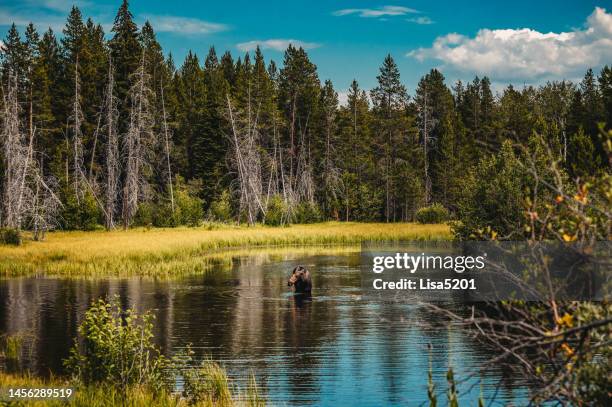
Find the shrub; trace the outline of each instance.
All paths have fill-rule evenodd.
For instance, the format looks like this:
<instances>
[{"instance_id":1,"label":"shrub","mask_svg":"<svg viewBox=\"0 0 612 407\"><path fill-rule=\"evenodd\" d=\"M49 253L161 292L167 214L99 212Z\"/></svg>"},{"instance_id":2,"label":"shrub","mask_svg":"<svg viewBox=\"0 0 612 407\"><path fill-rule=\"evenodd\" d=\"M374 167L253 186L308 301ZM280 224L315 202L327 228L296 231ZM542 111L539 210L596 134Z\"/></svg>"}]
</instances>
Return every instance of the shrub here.
<instances>
[{"instance_id":1,"label":"shrub","mask_svg":"<svg viewBox=\"0 0 612 407\"><path fill-rule=\"evenodd\" d=\"M319 222L323 218L319 209L316 203L312 202L302 202L297 205L294 212L293 219L295 223L303 224Z\"/></svg>"},{"instance_id":2,"label":"shrub","mask_svg":"<svg viewBox=\"0 0 612 407\"><path fill-rule=\"evenodd\" d=\"M422 224L426 224L441 223L447 221L449 217L449 213L447 209L439 203L432 204L433 205L419 209L416 213L416 221Z\"/></svg>"},{"instance_id":3,"label":"shrub","mask_svg":"<svg viewBox=\"0 0 612 407\"><path fill-rule=\"evenodd\" d=\"M142 226L149 227L153 225L155 216L154 215L156 211L156 207L152 203L144 202L139 204L135 215L133 219L132 226Z\"/></svg>"},{"instance_id":4,"label":"shrub","mask_svg":"<svg viewBox=\"0 0 612 407\"><path fill-rule=\"evenodd\" d=\"M82 342L82 347L76 341L65 364L69 372L78 380L86 384L110 384L124 389L133 385L145 385L155 389L162 389L168 382L165 378L170 363L160 352L153 343L153 315L149 313L140 315L131 309L123 312L116 297L108 303L102 299L92 302L91 307L86 311L83 322L77 330Z\"/></svg>"},{"instance_id":5,"label":"shrub","mask_svg":"<svg viewBox=\"0 0 612 407\"><path fill-rule=\"evenodd\" d=\"M210 215L213 220L221 222L230 222L232 219L232 214L231 201L229 191L225 190L218 198L211 203L210 208Z\"/></svg>"},{"instance_id":6,"label":"shrub","mask_svg":"<svg viewBox=\"0 0 612 407\"><path fill-rule=\"evenodd\" d=\"M523 191L524 187L524 172L520 166L516 155L510 142L505 141L499 153L482 158L474 170L465 179L457 209L458 221L453 227L454 233L461 238L468 238L480 229L489 228L504 236L519 229L524 209Z\"/></svg>"},{"instance_id":7,"label":"shrub","mask_svg":"<svg viewBox=\"0 0 612 407\"><path fill-rule=\"evenodd\" d=\"M19 230L11 228L7 228L3 229L0 229L0 242L9 245L13 245L17 246L21 244L22 240L21 239L21 235Z\"/></svg>"},{"instance_id":8,"label":"shrub","mask_svg":"<svg viewBox=\"0 0 612 407\"><path fill-rule=\"evenodd\" d=\"M203 205L202 200L186 189L178 189L175 194L175 212L173 216L177 225L198 226L203 218Z\"/></svg>"},{"instance_id":9,"label":"shrub","mask_svg":"<svg viewBox=\"0 0 612 407\"><path fill-rule=\"evenodd\" d=\"M270 198L267 207L266 215L264 221L265 225L277 226L282 225L288 222L288 207L283 198L279 195L275 195Z\"/></svg>"},{"instance_id":10,"label":"shrub","mask_svg":"<svg viewBox=\"0 0 612 407\"><path fill-rule=\"evenodd\" d=\"M83 198L78 200L74 193L69 190L69 188L64 188L64 206L61 217L61 225L63 229L72 230L95 230L100 223L101 216L101 212L94 196L88 191L86 191Z\"/></svg>"}]
</instances>

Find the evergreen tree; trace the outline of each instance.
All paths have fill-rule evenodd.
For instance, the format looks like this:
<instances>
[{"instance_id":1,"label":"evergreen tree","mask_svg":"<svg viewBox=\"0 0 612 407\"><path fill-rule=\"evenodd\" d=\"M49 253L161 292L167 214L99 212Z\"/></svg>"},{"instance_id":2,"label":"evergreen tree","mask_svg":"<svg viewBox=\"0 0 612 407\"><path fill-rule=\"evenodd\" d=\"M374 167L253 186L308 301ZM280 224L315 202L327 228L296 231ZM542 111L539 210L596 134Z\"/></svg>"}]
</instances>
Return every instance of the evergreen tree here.
<instances>
[{"instance_id":1,"label":"evergreen tree","mask_svg":"<svg viewBox=\"0 0 612 407\"><path fill-rule=\"evenodd\" d=\"M233 58L230 52L226 51L223 55L220 61L222 71L225 79L231 87L235 87L235 68Z\"/></svg>"},{"instance_id":2,"label":"evergreen tree","mask_svg":"<svg viewBox=\"0 0 612 407\"><path fill-rule=\"evenodd\" d=\"M18 85L18 93L22 99L27 90L27 82L28 62L26 44L22 40L16 25L13 22L3 42L3 46L1 50L2 72L3 83L6 88L10 75L17 75Z\"/></svg>"},{"instance_id":3,"label":"evergreen tree","mask_svg":"<svg viewBox=\"0 0 612 407\"><path fill-rule=\"evenodd\" d=\"M204 106L206 102L206 88L203 73L197 56L189 52L177 75L176 85L177 105L181 106L176 112L177 129L175 133L174 142L183 159L177 163L180 172L187 175L187 179L199 178L201 175L200 164L202 157L206 152L207 145L200 142L202 137L204 117Z\"/></svg>"},{"instance_id":4,"label":"evergreen tree","mask_svg":"<svg viewBox=\"0 0 612 407\"><path fill-rule=\"evenodd\" d=\"M602 119L604 120L606 124L608 129L612 128L612 66L606 65L602 70L598 79L602 102L604 115Z\"/></svg>"},{"instance_id":5,"label":"evergreen tree","mask_svg":"<svg viewBox=\"0 0 612 407\"><path fill-rule=\"evenodd\" d=\"M109 42L109 46L116 74L116 87L117 95L120 105L120 111L124 112L127 110L124 105L126 102L126 98L130 85L130 76L137 70L141 53L141 47L138 38L138 30L137 26L133 20L133 16L129 9L129 5L127 0L123 0L122 4L117 12L112 29L113 37ZM121 115L125 119L125 112Z\"/></svg>"},{"instance_id":6,"label":"evergreen tree","mask_svg":"<svg viewBox=\"0 0 612 407\"><path fill-rule=\"evenodd\" d=\"M285 53L283 67L278 74L278 85L279 93L278 97L279 107L283 113L286 126L284 143L287 147L289 184L297 190L298 173L307 184L311 182L310 177L312 173L308 170L311 166L308 148L311 142L311 119L318 106L320 86L316 65L312 63L303 48L296 48L290 44ZM296 192L298 199L309 199L306 191Z\"/></svg>"},{"instance_id":7,"label":"evergreen tree","mask_svg":"<svg viewBox=\"0 0 612 407\"><path fill-rule=\"evenodd\" d=\"M380 159L378 166L385 189L385 200L384 217L387 222L397 220L397 211L401 206L400 199L397 195L397 184L402 179L398 172L399 166L397 165L402 156L401 146L407 146L407 130L409 126L407 121L406 110L408 99L406 88L401 82L399 70L391 55L387 55L380 69L380 73L377 77L378 86L371 91L371 96L374 107L374 112L377 124L378 132L375 137Z\"/></svg>"},{"instance_id":8,"label":"evergreen tree","mask_svg":"<svg viewBox=\"0 0 612 407\"><path fill-rule=\"evenodd\" d=\"M423 147L424 163L428 171L424 177L426 203L438 202L448 207L450 203L454 201L454 191L457 187L451 182L457 177L451 176L449 179L449 172L456 175L458 170L457 166L461 159L461 155L466 143L466 139L459 137L453 97L450 91L444 82L444 77L438 70L434 69L421 79L417 88L415 100L419 112L418 121L421 132L421 143ZM463 102L469 106L466 117L473 131L479 126L478 119L480 113L479 80L475 80L466 92L467 95ZM431 182L431 188L427 184Z\"/></svg>"},{"instance_id":9,"label":"evergreen tree","mask_svg":"<svg viewBox=\"0 0 612 407\"><path fill-rule=\"evenodd\" d=\"M598 123L604 119L604 115L602 111L603 106L599 88L592 69L588 69L580 85L582 100L583 111L582 122L582 127L587 135L591 137L592 142L595 147L595 151L598 158L601 162L607 162L607 155L599 135Z\"/></svg>"},{"instance_id":10,"label":"evergreen tree","mask_svg":"<svg viewBox=\"0 0 612 407\"><path fill-rule=\"evenodd\" d=\"M229 85L225 79L216 54L215 48L211 47L204 63L203 78L206 91L206 97L203 106L203 116L200 122L201 128L193 142L192 147L196 152L192 153L193 157L191 161L192 176L203 181L202 197L208 205L220 194L229 181L226 177L225 157L227 152L227 140L226 136L229 132L228 125L224 115L226 107L226 98L230 90Z\"/></svg>"},{"instance_id":11,"label":"evergreen tree","mask_svg":"<svg viewBox=\"0 0 612 407\"><path fill-rule=\"evenodd\" d=\"M57 118L63 114L63 108L60 103L52 103L60 95L62 76L61 69L62 63L59 45L53 32L50 28L44 34L38 45L38 58L34 66L33 91L33 98L35 109L35 124L38 130L37 148L43 155L41 159L42 163L41 168L44 173L51 173L57 177L61 177L62 169L61 154L64 138L62 132L62 124Z\"/></svg>"},{"instance_id":12,"label":"evergreen tree","mask_svg":"<svg viewBox=\"0 0 612 407\"><path fill-rule=\"evenodd\" d=\"M339 165L339 154L340 148L337 133L337 124L338 94L334 89L331 80L326 80L320 92L319 113L316 119L319 134L313 150L316 158L316 166L315 179L319 188L319 199L323 213L328 217L338 213L340 209L340 189L341 175Z\"/></svg>"}]
</instances>

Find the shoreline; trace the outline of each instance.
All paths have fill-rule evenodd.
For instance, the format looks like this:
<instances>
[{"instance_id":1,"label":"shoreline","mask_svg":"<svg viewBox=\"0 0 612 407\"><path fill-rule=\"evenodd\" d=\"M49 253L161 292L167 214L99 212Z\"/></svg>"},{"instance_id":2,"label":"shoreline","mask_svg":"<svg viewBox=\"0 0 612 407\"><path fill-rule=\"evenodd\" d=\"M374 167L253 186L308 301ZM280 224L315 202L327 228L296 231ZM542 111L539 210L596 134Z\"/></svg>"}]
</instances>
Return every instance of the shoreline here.
<instances>
[{"instance_id":1,"label":"shoreline","mask_svg":"<svg viewBox=\"0 0 612 407\"><path fill-rule=\"evenodd\" d=\"M260 226L205 225L195 228L158 228L149 229L139 228L126 231L56 232L49 233L46 240L42 242L26 240L22 246L0 246L0 278L40 275L66 277L108 277L139 276L160 277L202 272L224 260L224 249L246 250L271 248L357 245L364 241L446 240L451 238L450 228L443 224L330 222L280 227Z\"/></svg>"}]
</instances>

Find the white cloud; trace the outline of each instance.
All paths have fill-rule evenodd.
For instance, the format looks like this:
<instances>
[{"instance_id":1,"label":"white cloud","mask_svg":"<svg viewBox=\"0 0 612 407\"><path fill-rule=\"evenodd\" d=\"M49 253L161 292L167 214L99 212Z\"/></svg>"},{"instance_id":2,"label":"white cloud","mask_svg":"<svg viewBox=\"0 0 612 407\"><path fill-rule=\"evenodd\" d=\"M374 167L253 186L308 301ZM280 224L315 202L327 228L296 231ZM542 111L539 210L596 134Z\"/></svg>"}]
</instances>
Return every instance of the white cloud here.
<instances>
[{"instance_id":1,"label":"white cloud","mask_svg":"<svg viewBox=\"0 0 612 407\"><path fill-rule=\"evenodd\" d=\"M417 10L401 6L389 6L385 6L373 9L369 8L358 8L344 9L338 10L332 13L333 15L338 16L343 16L356 14L360 17L371 18L375 17L392 16L399 16L408 14L413 13L418 13Z\"/></svg>"},{"instance_id":2,"label":"white cloud","mask_svg":"<svg viewBox=\"0 0 612 407\"><path fill-rule=\"evenodd\" d=\"M584 28L560 33L542 33L529 28L517 29L482 29L472 38L455 33L448 34L437 38L431 48L419 48L406 54L421 61L433 59L442 61L446 67L465 73L484 75L490 75L498 80L541 80L556 78L574 79L580 77L588 67L596 68L612 60L612 15L602 8L597 7L588 18Z\"/></svg>"},{"instance_id":3,"label":"white cloud","mask_svg":"<svg viewBox=\"0 0 612 407\"><path fill-rule=\"evenodd\" d=\"M338 97L339 106L347 106L348 104L348 100L349 90L340 90L336 92Z\"/></svg>"},{"instance_id":4,"label":"white cloud","mask_svg":"<svg viewBox=\"0 0 612 407\"><path fill-rule=\"evenodd\" d=\"M269 39L267 40L254 40L237 44L236 47L241 51L245 52L255 50L258 44L261 49L270 49L278 51L284 51L290 44L296 47L301 47L305 49L304 50L317 48L322 45L318 43L308 42L304 42L299 40L291 39Z\"/></svg>"},{"instance_id":5,"label":"white cloud","mask_svg":"<svg viewBox=\"0 0 612 407\"><path fill-rule=\"evenodd\" d=\"M46 31L46 29L50 27L55 31L60 31L65 26L66 20L66 16L52 15L47 15L34 12L29 13L23 12L14 12L7 10L0 9L0 26L9 26L14 24L21 27L26 26L32 21L40 31Z\"/></svg>"},{"instance_id":6,"label":"white cloud","mask_svg":"<svg viewBox=\"0 0 612 407\"><path fill-rule=\"evenodd\" d=\"M434 21L430 19L430 18L426 16L421 16L423 17L414 18L410 18L406 20L406 21L414 23L421 25L427 25L434 24Z\"/></svg>"},{"instance_id":7,"label":"white cloud","mask_svg":"<svg viewBox=\"0 0 612 407\"><path fill-rule=\"evenodd\" d=\"M194 18L166 15L143 15L142 19L150 21L156 32L167 32L186 35L209 34L228 30L229 26L222 24L209 22Z\"/></svg>"}]
</instances>

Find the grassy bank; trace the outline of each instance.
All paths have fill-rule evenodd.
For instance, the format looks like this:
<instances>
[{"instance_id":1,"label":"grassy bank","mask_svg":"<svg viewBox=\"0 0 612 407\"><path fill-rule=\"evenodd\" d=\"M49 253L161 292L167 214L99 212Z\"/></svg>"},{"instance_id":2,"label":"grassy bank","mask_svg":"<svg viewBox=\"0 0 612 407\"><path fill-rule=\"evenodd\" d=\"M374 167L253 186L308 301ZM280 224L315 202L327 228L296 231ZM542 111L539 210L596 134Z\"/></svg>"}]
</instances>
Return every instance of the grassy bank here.
<instances>
[{"instance_id":1,"label":"grassy bank","mask_svg":"<svg viewBox=\"0 0 612 407\"><path fill-rule=\"evenodd\" d=\"M263 247L322 245L357 245L363 241L446 239L451 236L447 225L426 225L407 223L350 223L328 222L316 224L281 227L211 226L196 228L150 229L134 229L126 231L64 232L50 233L44 242L36 242L26 238L23 246L0 246L0 276L15 276L37 274L82 277L139 275L148 276L161 276L179 273L203 271L224 258L218 254L220 249Z\"/></svg>"}]
</instances>

